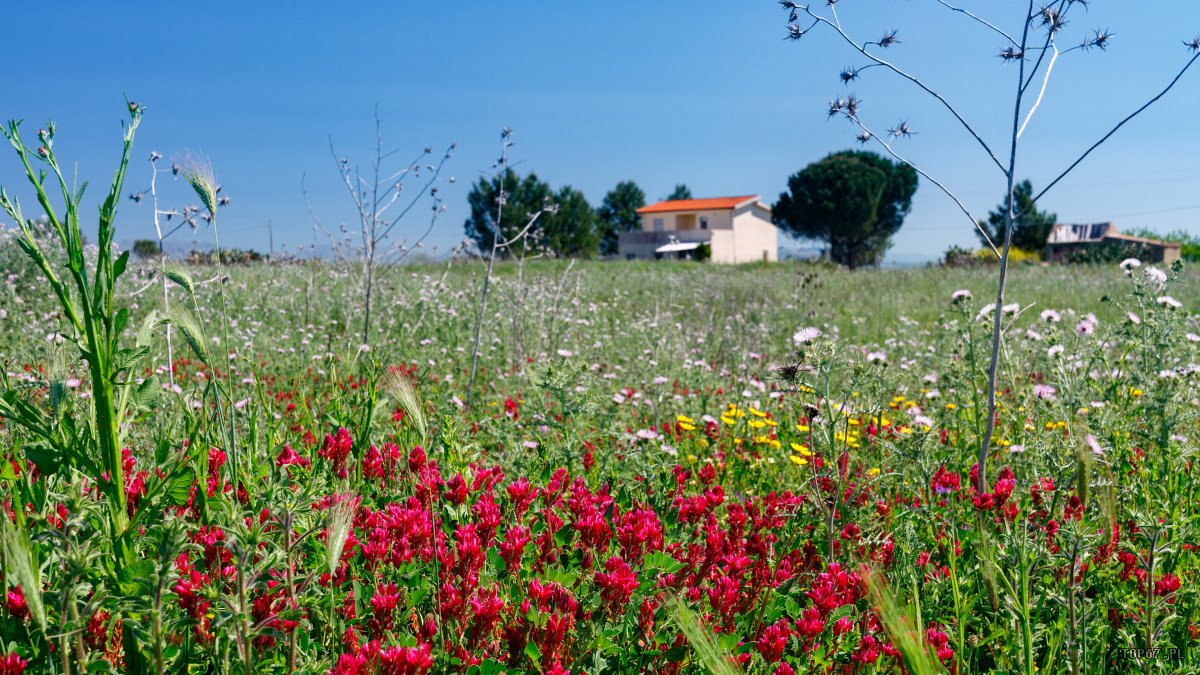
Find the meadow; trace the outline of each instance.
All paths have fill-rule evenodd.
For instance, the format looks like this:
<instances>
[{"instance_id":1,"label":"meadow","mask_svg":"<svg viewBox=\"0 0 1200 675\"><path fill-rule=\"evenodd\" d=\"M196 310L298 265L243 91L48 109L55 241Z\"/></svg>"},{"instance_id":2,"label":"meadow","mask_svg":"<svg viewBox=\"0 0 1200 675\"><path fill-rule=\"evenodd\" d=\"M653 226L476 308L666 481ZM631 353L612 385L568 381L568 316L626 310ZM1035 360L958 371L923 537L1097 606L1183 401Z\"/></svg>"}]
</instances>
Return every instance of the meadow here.
<instances>
[{"instance_id":1,"label":"meadow","mask_svg":"<svg viewBox=\"0 0 1200 675\"><path fill-rule=\"evenodd\" d=\"M995 267L857 271L806 263L726 267L693 263L531 261L500 263L484 320L477 386L467 389L483 264L460 260L384 269L370 344L361 341L361 290L355 265L298 261L241 266L171 267L171 301L192 311L163 324L162 272L155 263L128 264L113 303L128 309L118 340L146 348L116 387L124 500L115 514L97 439L94 382L45 277L6 239L2 251L0 355L6 370L0 447L5 455L3 672L617 673L622 672L1179 672L1195 670L1197 634L1195 481L1200 333L1195 272L1139 266L1020 266L1011 275L998 426L989 490L979 493L973 481ZM167 368L166 327L171 325L173 363Z\"/></svg>"}]
</instances>

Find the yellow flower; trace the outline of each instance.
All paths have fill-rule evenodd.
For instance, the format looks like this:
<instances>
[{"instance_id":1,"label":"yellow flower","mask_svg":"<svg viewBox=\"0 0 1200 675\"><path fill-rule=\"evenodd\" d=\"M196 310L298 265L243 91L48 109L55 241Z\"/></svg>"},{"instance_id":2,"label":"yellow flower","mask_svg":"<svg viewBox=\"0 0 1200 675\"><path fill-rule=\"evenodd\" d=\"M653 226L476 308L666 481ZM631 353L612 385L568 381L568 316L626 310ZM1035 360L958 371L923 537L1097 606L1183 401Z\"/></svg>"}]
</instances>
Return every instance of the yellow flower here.
<instances>
[{"instance_id":1,"label":"yellow flower","mask_svg":"<svg viewBox=\"0 0 1200 675\"><path fill-rule=\"evenodd\" d=\"M695 425L687 422L680 421L678 424L679 428L685 431L691 431L696 429Z\"/></svg>"},{"instance_id":2,"label":"yellow flower","mask_svg":"<svg viewBox=\"0 0 1200 675\"><path fill-rule=\"evenodd\" d=\"M881 469L877 468L871 468L866 472L868 476L875 476L879 475Z\"/></svg>"},{"instance_id":3,"label":"yellow flower","mask_svg":"<svg viewBox=\"0 0 1200 675\"><path fill-rule=\"evenodd\" d=\"M808 457L812 456L811 451L807 447L793 442L789 444L793 451L801 456Z\"/></svg>"},{"instance_id":4,"label":"yellow flower","mask_svg":"<svg viewBox=\"0 0 1200 675\"><path fill-rule=\"evenodd\" d=\"M748 426L755 429L761 428L767 425L763 420L757 419L753 419L748 422Z\"/></svg>"},{"instance_id":5,"label":"yellow flower","mask_svg":"<svg viewBox=\"0 0 1200 675\"><path fill-rule=\"evenodd\" d=\"M710 444L708 440L706 438L702 438L701 440L700 438L699 444L704 448L708 448Z\"/></svg>"},{"instance_id":6,"label":"yellow flower","mask_svg":"<svg viewBox=\"0 0 1200 675\"><path fill-rule=\"evenodd\" d=\"M801 457L795 455L791 455L789 458L793 463L799 466L803 466L807 464L807 460Z\"/></svg>"},{"instance_id":7,"label":"yellow flower","mask_svg":"<svg viewBox=\"0 0 1200 675\"><path fill-rule=\"evenodd\" d=\"M856 419L850 419L846 422L852 426L858 426L861 424L860 420Z\"/></svg>"},{"instance_id":8,"label":"yellow flower","mask_svg":"<svg viewBox=\"0 0 1200 675\"><path fill-rule=\"evenodd\" d=\"M945 408L948 410L955 410L958 406L954 403L952 402L945 404Z\"/></svg>"},{"instance_id":9,"label":"yellow flower","mask_svg":"<svg viewBox=\"0 0 1200 675\"><path fill-rule=\"evenodd\" d=\"M766 413L751 407L750 411L752 415L762 418L766 418Z\"/></svg>"},{"instance_id":10,"label":"yellow flower","mask_svg":"<svg viewBox=\"0 0 1200 675\"><path fill-rule=\"evenodd\" d=\"M721 421L728 426L732 426L736 423L735 420L727 416L723 415L721 418Z\"/></svg>"},{"instance_id":11,"label":"yellow flower","mask_svg":"<svg viewBox=\"0 0 1200 675\"><path fill-rule=\"evenodd\" d=\"M689 424L694 424L694 420L686 415L679 414L677 417L677 421L682 423Z\"/></svg>"},{"instance_id":12,"label":"yellow flower","mask_svg":"<svg viewBox=\"0 0 1200 675\"><path fill-rule=\"evenodd\" d=\"M1139 397L1144 394L1143 390L1136 388L1130 387L1130 395L1133 397Z\"/></svg>"},{"instance_id":13,"label":"yellow flower","mask_svg":"<svg viewBox=\"0 0 1200 675\"><path fill-rule=\"evenodd\" d=\"M810 429L808 425L801 424L797 424L796 427L798 431L803 432L808 432Z\"/></svg>"}]
</instances>

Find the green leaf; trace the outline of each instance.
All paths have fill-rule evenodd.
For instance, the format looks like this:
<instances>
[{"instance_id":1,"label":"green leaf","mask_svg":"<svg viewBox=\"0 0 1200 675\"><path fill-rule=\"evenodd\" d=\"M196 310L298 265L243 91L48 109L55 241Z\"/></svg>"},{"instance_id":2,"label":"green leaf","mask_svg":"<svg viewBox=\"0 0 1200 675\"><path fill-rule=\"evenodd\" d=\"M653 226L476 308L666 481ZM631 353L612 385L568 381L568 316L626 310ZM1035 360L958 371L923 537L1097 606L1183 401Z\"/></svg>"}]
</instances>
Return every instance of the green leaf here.
<instances>
[{"instance_id":1,"label":"green leaf","mask_svg":"<svg viewBox=\"0 0 1200 675\"><path fill-rule=\"evenodd\" d=\"M6 573L10 579L20 585L25 593L26 603L33 618L44 635L46 630L46 619L41 590L40 566L29 538L28 533L15 527L6 516L0 519L0 535L3 539L3 545L5 557Z\"/></svg>"},{"instance_id":2,"label":"green leaf","mask_svg":"<svg viewBox=\"0 0 1200 675\"><path fill-rule=\"evenodd\" d=\"M35 464L40 472L45 475L52 475L57 472L62 462L62 454L56 449L44 444L36 444L26 446L25 451L27 458Z\"/></svg>"},{"instance_id":3,"label":"green leaf","mask_svg":"<svg viewBox=\"0 0 1200 675\"><path fill-rule=\"evenodd\" d=\"M152 310L144 320L140 329L137 335L135 344L140 347L149 347L152 343L154 329L163 321L157 310Z\"/></svg>"},{"instance_id":4,"label":"green leaf","mask_svg":"<svg viewBox=\"0 0 1200 675\"><path fill-rule=\"evenodd\" d=\"M143 382L136 387L134 391L133 402L136 408L142 409L149 408L154 401L159 391L155 378L151 377L147 377Z\"/></svg>"},{"instance_id":5,"label":"green leaf","mask_svg":"<svg viewBox=\"0 0 1200 675\"><path fill-rule=\"evenodd\" d=\"M530 659L530 661L536 664L540 663L541 653L540 655L540 650L535 642L530 641L526 646L524 653L526 657Z\"/></svg>"},{"instance_id":6,"label":"green leaf","mask_svg":"<svg viewBox=\"0 0 1200 675\"><path fill-rule=\"evenodd\" d=\"M185 505L190 494L191 488L194 479L190 470L179 473L171 482L166 491L167 498L175 505Z\"/></svg>"},{"instance_id":7,"label":"green leaf","mask_svg":"<svg viewBox=\"0 0 1200 675\"><path fill-rule=\"evenodd\" d=\"M114 327L113 331L114 335L120 335L127 325L129 314L127 308L122 307L118 311L114 320Z\"/></svg>"},{"instance_id":8,"label":"green leaf","mask_svg":"<svg viewBox=\"0 0 1200 675\"><path fill-rule=\"evenodd\" d=\"M157 570L154 562L147 559L141 559L121 569L118 576L119 585L124 593L131 595L141 594L149 589L151 581Z\"/></svg>"},{"instance_id":9,"label":"green leaf","mask_svg":"<svg viewBox=\"0 0 1200 675\"><path fill-rule=\"evenodd\" d=\"M119 279L123 274L125 272L130 255L130 250L126 250L115 260L113 267L113 280Z\"/></svg>"},{"instance_id":10,"label":"green leaf","mask_svg":"<svg viewBox=\"0 0 1200 675\"><path fill-rule=\"evenodd\" d=\"M119 373L134 367L139 361L149 353L149 347L139 347L119 350L114 356L113 369L113 373Z\"/></svg>"}]
</instances>

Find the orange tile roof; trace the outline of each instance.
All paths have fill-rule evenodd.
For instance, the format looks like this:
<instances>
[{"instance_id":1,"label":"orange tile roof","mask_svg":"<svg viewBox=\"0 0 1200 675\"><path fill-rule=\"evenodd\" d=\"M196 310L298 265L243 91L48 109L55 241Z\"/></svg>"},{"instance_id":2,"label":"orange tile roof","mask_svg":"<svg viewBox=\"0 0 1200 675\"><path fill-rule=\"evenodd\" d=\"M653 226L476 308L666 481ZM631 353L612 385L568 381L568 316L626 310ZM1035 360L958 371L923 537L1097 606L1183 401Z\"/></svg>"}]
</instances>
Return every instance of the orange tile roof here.
<instances>
[{"instance_id":1,"label":"orange tile roof","mask_svg":"<svg viewBox=\"0 0 1200 675\"><path fill-rule=\"evenodd\" d=\"M700 199L674 200L663 201L637 209L638 214L690 211L713 210L731 210L759 199L759 195L739 196Z\"/></svg>"}]
</instances>

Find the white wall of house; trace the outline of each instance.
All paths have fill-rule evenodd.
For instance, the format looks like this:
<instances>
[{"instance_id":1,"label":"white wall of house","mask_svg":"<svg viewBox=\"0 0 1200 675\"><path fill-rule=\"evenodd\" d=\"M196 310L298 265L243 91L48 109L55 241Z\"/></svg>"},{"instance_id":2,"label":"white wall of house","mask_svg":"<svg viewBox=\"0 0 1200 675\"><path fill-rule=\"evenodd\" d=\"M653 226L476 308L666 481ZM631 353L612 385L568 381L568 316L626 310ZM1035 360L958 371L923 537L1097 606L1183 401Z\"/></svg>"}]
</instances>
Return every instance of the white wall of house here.
<instances>
[{"instance_id":1,"label":"white wall of house","mask_svg":"<svg viewBox=\"0 0 1200 675\"><path fill-rule=\"evenodd\" d=\"M754 204L732 212L732 230L735 236L733 247L732 262L751 262L764 260L764 252L766 261L774 262L778 260L778 229L769 221L769 213ZM714 261L716 257L714 249Z\"/></svg>"}]
</instances>

